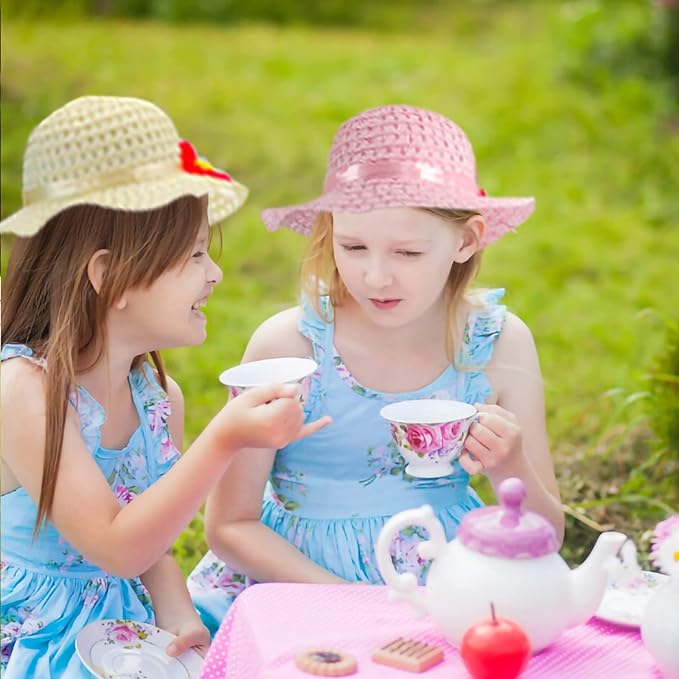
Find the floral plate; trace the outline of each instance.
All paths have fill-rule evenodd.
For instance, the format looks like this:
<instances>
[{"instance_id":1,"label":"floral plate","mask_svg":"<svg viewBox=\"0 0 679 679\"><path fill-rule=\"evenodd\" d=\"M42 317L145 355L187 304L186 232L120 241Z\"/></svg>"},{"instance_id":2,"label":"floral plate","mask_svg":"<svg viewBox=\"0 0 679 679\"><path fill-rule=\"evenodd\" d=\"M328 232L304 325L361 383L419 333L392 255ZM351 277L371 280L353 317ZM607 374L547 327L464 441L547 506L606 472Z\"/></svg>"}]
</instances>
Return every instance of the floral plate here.
<instances>
[{"instance_id":1,"label":"floral plate","mask_svg":"<svg viewBox=\"0 0 679 679\"><path fill-rule=\"evenodd\" d=\"M78 635L76 642L76 650L83 664L97 677L104 679L198 679L203 660L199 654L192 650L188 650L177 657L169 657L164 650L176 636L153 625L126 620L109 620L97 621L86 626Z\"/></svg>"},{"instance_id":2,"label":"floral plate","mask_svg":"<svg viewBox=\"0 0 679 679\"><path fill-rule=\"evenodd\" d=\"M668 576L660 573L649 571L641 571L641 576L631 581L610 584L607 589L600 605L595 614L597 618L619 625L628 627L639 628L647 601L658 586L667 580Z\"/></svg>"}]
</instances>

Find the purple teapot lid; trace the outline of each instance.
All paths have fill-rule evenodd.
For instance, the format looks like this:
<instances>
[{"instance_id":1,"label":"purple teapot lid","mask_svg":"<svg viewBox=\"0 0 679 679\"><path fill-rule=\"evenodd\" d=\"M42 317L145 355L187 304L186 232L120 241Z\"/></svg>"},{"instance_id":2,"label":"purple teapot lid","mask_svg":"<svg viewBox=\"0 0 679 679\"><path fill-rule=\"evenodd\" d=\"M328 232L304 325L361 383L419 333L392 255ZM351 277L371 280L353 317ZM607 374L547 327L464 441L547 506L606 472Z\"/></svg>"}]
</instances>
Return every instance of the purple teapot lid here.
<instances>
[{"instance_id":1,"label":"purple teapot lid","mask_svg":"<svg viewBox=\"0 0 679 679\"><path fill-rule=\"evenodd\" d=\"M526 495L524 483L518 478L508 478L501 482L498 491L501 505L486 507L474 510L465 515L458 529L456 537L468 548L486 555L515 559L534 558L557 552L559 545L554 528L545 518L536 513L523 510L521 505Z\"/></svg>"}]
</instances>

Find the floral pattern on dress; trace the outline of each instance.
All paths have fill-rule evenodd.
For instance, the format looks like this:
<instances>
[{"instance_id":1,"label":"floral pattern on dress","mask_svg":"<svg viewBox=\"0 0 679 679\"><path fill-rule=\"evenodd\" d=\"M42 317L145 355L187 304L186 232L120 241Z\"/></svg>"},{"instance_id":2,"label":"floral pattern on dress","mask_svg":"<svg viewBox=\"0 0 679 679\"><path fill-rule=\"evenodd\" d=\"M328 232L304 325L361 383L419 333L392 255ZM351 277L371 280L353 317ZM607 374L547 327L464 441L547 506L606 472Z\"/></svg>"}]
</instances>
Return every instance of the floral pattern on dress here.
<instances>
[{"instance_id":1,"label":"floral pattern on dress","mask_svg":"<svg viewBox=\"0 0 679 679\"><path fill-rule=\"evenodd\" d=\"M147 419L152 433L156 432L166 425L168 419L171 413L171 409L169 399L155 395L144 402L144 409L147 415Z\"/></svg>"},{"instance_id":2,"label":"floral pattern on dress","mask_svg":"<svg viewBox=\"0 0 679 679\"><path fill-rule=\"evenodd\" d=\"M149 591L139 578L132 578L128 580L137 597L144 607L152 611L152 600Z\"/></svg>"},{"instance_id":3,"label":"floral pattern on dress","mask_svg":"<svg viewBox=\"0 0 679 679\"><path fill-rule=\"evenodd\" d=\"M389 475L402 477L404 481L412 481L413 478L405 473L406 462L393 440L389 442L386 446L380 446L369 448L367 452L367 458L369 466L374 473L369 476L358 481L361 485L367 486L383 476Z\"/></svg>"},{"instance_id":4,"label":"floral pattern on dress","mask_svg":"<svg viewBox=\"0 0 679 679\"><path fill-rule=\"evenodd\" d=\"M61 536L59 536L57 544L62 546L61 554L62 558L58 561L54 559L47 560L46 565L52 568L58 569L61 574L67 575L70 567L82 565L86 563L84 556L75 551L67 541Z\"/></svg>"},{"instance_id":5,"label":"floral pattern on dress","mask_svg":"<svg viewBox=\"0 0 679 679\"><path fill-rule=\"evenodd\" d=\"M207 589L216 589L221 590L227 595L234 598L240 594L244 589L255 582L244 574L236 572L221 560L217 560L214 556L210 559L212 552L207 554L192 573L189 579L190 584Z\"/></svg>"},{"instance_id":6,"label":"floral pattern on dress","mask_svg":"<svg viewBox=\"0 0 679 679\"><path fill-rule=\"evenodd\" d=\"M161 463L165 464L176 461L181 455L175 446L169 434L167 423L168 419L171 414L171 405L169 400L164 393L154 391L144 400L143 407L147 415L147 418L151 432L155 434L159 432L161 436L160 443L159 459Z\"/></svg>"},{"instance_id":7,"label":"floral pattern on dress","mask_svg":"<svg viewBox=\"0 0 679 679\"><path fill-rule=\"evenodd\" d=\"M376 391L363 386L357 381L349 371L334 345L333 346L333 362L336 371L342 380L349 386L352 391L365 398L374 399L385 401L394 401L398 399L398 395L391 395Z\"/></svg>"},{"instance_id":8,"label":"floral pattern on dress","mask_svg":"<svg viewBox=\"0 0 679 679\"><path fill-rule=\"evenodd\" d=\"M277 457L275 460L271 475L272 499L275 503L288 511L294 512L300 508L300 502L290 499L285 493L285 488L294 489L294 493L298 496L304 497L306 494L306 489L303 483L305 476L304 471L293 471L288 467Z\"/></svg>"},{"instance_id":9,"label":"floral pattern on dress","mask_svg":"<svg viewBox=\"0 0 679 679\"><path fill-rule=\"evenodd\" d=\"M24 607L6 609L0 618L0 668L4 670L8 664L14 644L18 638L29 635L39 630L45 626L46 621L42 620L33 614L31 608Z\"/></svg>"}]
</instances>

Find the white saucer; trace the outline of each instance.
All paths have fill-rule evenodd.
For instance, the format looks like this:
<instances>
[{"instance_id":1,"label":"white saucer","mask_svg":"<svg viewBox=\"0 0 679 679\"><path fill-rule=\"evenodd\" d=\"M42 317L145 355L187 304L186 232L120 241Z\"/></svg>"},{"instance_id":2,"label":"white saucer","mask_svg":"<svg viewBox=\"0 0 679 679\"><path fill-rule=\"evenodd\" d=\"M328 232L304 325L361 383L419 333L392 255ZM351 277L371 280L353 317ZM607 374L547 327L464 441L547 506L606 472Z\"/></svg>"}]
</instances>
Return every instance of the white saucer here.
<instances>
[{"instance_id":1,"label":"white saucer","mask_svg":"<svg viewBox=\"0 0 679 679\"><path fill-rule=\"evenodd\" d=\"M669 576L651 571L642 571L642 577L630 583L618 584L612 584L608 586L601 603L595 614L597 618L619 625L637 629L640 625L646 604L651 595Z\"/></svg>"},{"instance_id":2,"label":"white saucer","mask_svg":"<svg viewBox=\"0 0 679 679\"><path fill-rule=\"evenodd\" d=\"M169 657L165 651L168 644L176 638L173 634L152 625L125 620L110 620L95 621L88 625L77 635L76 650L83 664L99 679L198 679L203 660L198 653L190 649L177 657Z\"/></svg>"}]
</instances>

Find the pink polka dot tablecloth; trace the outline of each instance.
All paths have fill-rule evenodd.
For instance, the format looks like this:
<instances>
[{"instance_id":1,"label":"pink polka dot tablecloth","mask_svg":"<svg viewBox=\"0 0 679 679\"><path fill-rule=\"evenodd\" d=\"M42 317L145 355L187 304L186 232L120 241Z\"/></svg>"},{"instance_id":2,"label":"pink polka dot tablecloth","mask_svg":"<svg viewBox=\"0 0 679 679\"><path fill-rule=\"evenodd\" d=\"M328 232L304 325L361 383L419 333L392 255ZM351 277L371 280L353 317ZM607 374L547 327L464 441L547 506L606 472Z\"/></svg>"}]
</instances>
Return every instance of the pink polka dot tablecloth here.
<instances>
[{"instance_id":1,"label":"pink polka dot tablecloth","mask_svg":"<svg viewBox=\"0 0 679 679\"><path fill-rule=\"evenodd\" d=\"M200 679L308 679L312 676L303 672L294 665L295 652L314 646L332 647L347 651L357 658L358 670L354 677L361 679L395 679L419 676L425 679L469 679L469 675L456 650L438 633L430 617L418 618L409 604L389 602L386 587L342 585L273 584L253 585L239 596L221 625L204 663ZM641 643L638 631L615 626L593 618L590 622L565 632L549 647L532 658L521 678L529 679L662 679L650 656ZM444 662L418 675L376 664L370 659L374 650L400 635L442 646L445 654Z\"/></svg>"}]
</instances>

